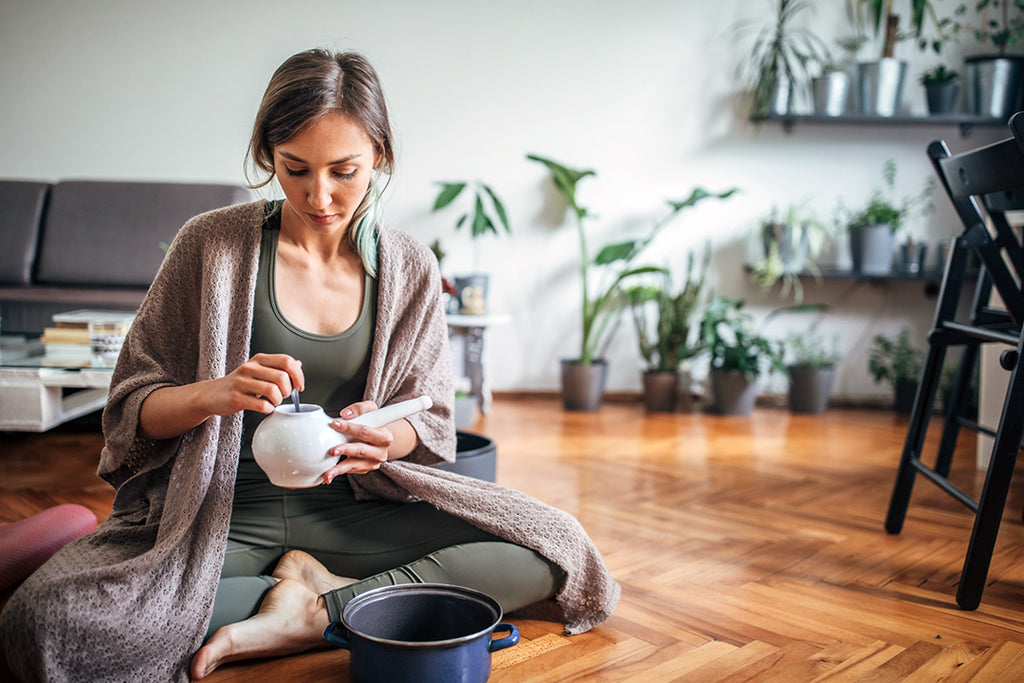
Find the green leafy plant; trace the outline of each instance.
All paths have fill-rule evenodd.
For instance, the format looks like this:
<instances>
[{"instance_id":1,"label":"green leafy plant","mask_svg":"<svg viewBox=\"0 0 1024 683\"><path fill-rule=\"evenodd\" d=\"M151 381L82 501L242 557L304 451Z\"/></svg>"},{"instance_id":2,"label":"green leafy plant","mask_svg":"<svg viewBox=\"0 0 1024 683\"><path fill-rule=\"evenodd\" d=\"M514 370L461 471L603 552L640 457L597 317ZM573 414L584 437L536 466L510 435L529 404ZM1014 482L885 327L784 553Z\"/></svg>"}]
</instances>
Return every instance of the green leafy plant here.
<instances>
[{"instance_id":1,"label":"green leafy plant","mask_svg":"<svg viewBox=\"0 0 1024 683\"><path fill-rule=\"evenodd\" d=\"M508 214L503 203L491 186L479 181L463 181L451 182L443 181L438 183L440 189L432 208L433 212L440 211L453 204L460 195L468 198L464 210L457 219L455 225L456 230L468 224L473 245L473 270L477 271L480 258L479 249L479 238L489 233L497 236L501 234L500 227L507 234L511 233Z\"/></svg>"},{"instance_id":2,"label":"green leafy plant","mask_svg":"<svg viewBox=\"0 0 1024 683\"><path fill-rule=\"evenodd\" d=\"M606 245L591 259L584 221L592 215L589 210L579 204L576 196L577 184L584 178L597 175L593 170L576 170L547 158L531 154L526 159L540 163L546 167L556 188L573 212L579 240L579 265L582 289L582 335L579 362L584 365L592 364L602 341L608 333L608 325L625 298L620 296L623 284L632 277L646 273L664 272L664 268L648 265L635 267L631 264L665 226L682 211L708 198L726 199L736 192L736 188L720 193L712 193L700 188L694 189L688 198L678 201L668 200L669 212L654 223L647 236ZM591 274L604 275L602 282L592 293Z\"/></svg>"},{"instance_id":3,"label":"green leafy plant","mask_svg":"<svg viewBox=\"0 0 1024 683\"><path fill-rule=\"evenodd\" d=\"M786 298L792 293L797 302L802 301L803 289L798 272L805 268L814 275L819 274L813 259L820 257L828 230L824 223L804 205L790 205L781 215L776 207L760 224L760 232L765 256L751 265L751 278L761 288L768 289L781 282L780 296ZM802 261L795 256L805 249L810 260Z\"/></svg>"},{"instance_id":4,"label":"green leafy plant","mask_svg":"<svg viewBox=\"0 0 1024 683\"><path fill-rule=\"evenodd\" d=\"M657 283L632 286L626 290L637 335L640 352L646 362L649 371L666 372L676 372L682 362L699 354L703 347L699 336L696 332L696 317L705 297L705 281L710 258L710 249L705 249L704 256L698 269L693 252L688 253L685 279L681 289L673 291L671 274L667 271L659 274Z\"/></svg>"},{"instance_id":5,"label":"green leafy plant","mask_svg":"<svg viewBox=\"0 0 1024 683\"><path fill-rule=\"evenodd\" d=\"M940 21L930 0L908 0L901 5L910 10L910 25L912 33L901 30L901 17L896 11L895 0L849 0L848 9L851 16L858 25L871 24L876 35L883 35L881 58L893 58L896 43L912 36L920 40L922 36L926 14L931 16L936 25L940 27Z\"/></svg>"},{"instance_id":6,"label":"green leafy plant","mask_svg":"<svg viewBox=\"0 0 1024 683\"><path fill-rule=\"evenodd\" d=\"M756 119L770 113L772 100L777 85L784 84L789 88L790 100L797 84L805 86L809 78L809 65L831 62L827 46L809 29L794 26L794 18L802 12L811 8L811 3L800 0L778 0L773 22L762 27L757 34L745 70L744 78L753 88L751 111Z\"/></svg>"},{"instance_id":7,"label":"green leafy plant","mask_svg":"<svg viewBox=\"0 0 1024 683\"><path fill-rule=\"evenodd\" d=\"M438 182L441 187L431 210L436 212L450 205L468 188L467 194L472 197L469 206L458 218L455 225L456 229L461 228L468 220L472 238L479 238L489 232L499 236L499 225L507 233L511 233L507 212L501 200L490 186L479 181L467 182Z\"/></svg>"},{"instance_id":8,"label":"green leafy plant","mask_svg":"<svg viewBox=\"0 0 1024 683\"><path fill-rule=\"evenodd\" d=\"M882 335L875 335L868 363L869 371L876 383L888 382L894 387L903 383L917 383L923 368L924 352L911 344L909 328L903 328L895 339Z\"/></svg>"},{"instance_id":9,"label":"green leafy plant","mask_svg":"<svg viewBox=\"0 0 1024 683\"><path fill-rule=\"evenodd\" d=\"M788 375L782 345L767 338L757 331L750 315L744 311L745 301L716 295L708 304L701 322L701 338L710 354L710 364L713 369L742 372L749 380L758 377L765 365L771 370L777 370L784 375Z\"/></svg>"},{"instance_id":10,"label":"green leafy plant","mask_svg":"<svg viewBox=\"0 0 1024 683\"><path fill-rule=\"evenodd\" d=\"M923 215L932 209L930 200L935 186L933 177L928 179L922 192L918 195L903 198L898 203L889 197L894 191L897 170L895 162L890 159L883 164L882 174L886 184L887 194L877 188L873 193L864 207L858 210L849 211L841 205L840 215L845 215L846 227L874 225L888 225L894 234L900 231L906 219L918 212Z\"/></svg>"},{"instance_id":11,"label":"green leafy plant","mask_svg":"<svg viewBox=\"0 0 1024 683\"><path fill-rule=\"evenodd\" d=\"M928 71L922 73L919 80L922 85L927 86L937 86L955 83L959 80L960 76L958 72L949 69L944 65L941 64Z\"/></svg>"},{"instance_id":12,"label":"green leafy plant","mask_svg":"<svg viewBox=\"0 0 1024 683\"><path fill-rule=\"evenodd\" d=\"M1024 43L1024 0L977 0L973 3L975 11L981 13L981 25L973 29L974 38L981 44L990 43L1002 55L1006 54L1007 49ZM963 3L956 8L957 15L963 15L967 11L969 3ZM989 13L989 9L998 11L998 18L992 18Z\"/></svg>"},{"instance_id":13,"label":"green leafy plant","mask_svg":"<svg viewBox=\"0 0 1024 683\"><path fill-rule=\"evenodd\" d=\"M838 337L833 337L830 343L818 330L821 315L829 310L828 304L796 304L778 309L769 314L767 320L781 315L792 314L804 315L815 314L819 316L804 330L797 332L789 332L783 341L786 362L788 366L806 369L818 369L834 367L839 363L841 357L838 351Z\"/></svg>"}]
</instances>

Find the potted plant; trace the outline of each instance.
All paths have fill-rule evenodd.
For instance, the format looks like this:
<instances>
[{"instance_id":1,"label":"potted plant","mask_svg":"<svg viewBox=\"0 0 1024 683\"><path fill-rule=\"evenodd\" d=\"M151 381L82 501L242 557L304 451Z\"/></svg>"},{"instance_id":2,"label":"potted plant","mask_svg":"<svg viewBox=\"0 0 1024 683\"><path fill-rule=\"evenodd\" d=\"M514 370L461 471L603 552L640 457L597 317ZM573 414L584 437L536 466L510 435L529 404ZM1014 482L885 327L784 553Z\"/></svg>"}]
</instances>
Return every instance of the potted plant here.
<instances>
[{"instance_id":1,"label":"potted plant","mask_svg":"<svg viewBox=\"0 0 1024 683\"><path fill-rule=\"evenodd\" d=\"M500 236L499 226L507 234L511 233L507 212L496 192L488 185L479 181L469 182L465 181L449 182L443 180L431 211L439 211L451 205L464 191L467 198L466 207L455 222L456 231L468 223L474 247L473 272L469 274L455 277L455 287L458 291L459 312L467 314L480 315L487 313L488 275L479 271L479 238L489 233Z\"/></svg>"},{"instance_id":2,"label":"potted plant","mask_svg":"<svg viewBox=\"0 0 1024 683\"><path fill-rule=\"evenodd\" d=\"M817 330L819 320L815 320L806 330L788 333L783 342L785 357L789 378L789 406L791 411L796 413L819 414L826 410L835 375L835 370L840 360L837 341L834 337L830 344ZM801 304L779 309L768 317L781 313L822 313L828 310L828 306L823 304Z\"/></svg>"},{"instance_id":3,"label":"potted plant","mask_svg":"<svg viewBox=\"0 0 1024 683\"><path fill-rule=\"evenodd\" d=\"M646 368L642 376L644 404L648 412L675 412L678 401L682 365L702 351L702 343L696 331L695 318L705 296L705 280L711 252L707 248L698 271L695 267L693 252L688 253L685 279L681 290L672 290L672 277L667 271L659 274L656 284L634 285L626 290L632 314L640 352L646 364Z\"/></svg>"},{"instance_id":4,"label":"potted plant","mask_svg":"<svg viewBox=\"0 0 1024 683\"><path fill-rule=\"evenodd\" d=\"M876 383L889 382L893 387L895 408L898 412L907 414L911 412L918 384L923 368L924 352L911 345L909 329L903 328L896 339L882 335L875 335L869 358L869 371Z\"/></svg>"},{"instance_id":5,"label":"potted plant","mask_svg":"<svg viewBox=\"0 0 1024 683\"><path fill-rule=\"evenodd\" d=\"M794 26L795 17L813 6L804 0L777 0L773 21L760 29L755 39L743 77L752 87L751 117L757 120L771 114L787 114L794 110L793 101L797 87L806 88L809 80L808 68L812 64L826 61L827 47L810 29Z\"/></svg>"},{"instance_id":6,"label":"potted plant","mask_svg":"<svg viewBox=\"0 0 1024 683\"><path fill-rule=\"evenodd\" d=\"M792 292L797 302L802 301L803 289L798 275L805 270L817 275L817 268L813 261L821 255L827 231L823 222L803 205L792 205L780 214L776 206L760 224L760 235L764 257L751 266L751 276L755 283L766 290L781 282L780 296L786 298Z\"/></svg>"},{"instance_id":7,"label":"potted plant","mask_svg":"<svg viewBox=\"0 0 1024 683\"><path fill-rule=\"evenodd\" d=\"M856 25L862 26L866 23L873 25L875 35L882 35L882 49L880 59L858 63L859 109L861 113L879 116L894 116L899 110L907 65L906 61L895 58L895 44L901 40L908 38L911 34L901 30L901 16L896 11L895 0L854 0L848 5L852 19ZM901 5L910 11L910 24L914 36L921 38L926 12L935 18L935 12L930 0L908 0Z\"/></svg>"},{"instance_id":8,"label":"potted plant","mask_svg":"<svg viewBox=\"0 0 1024 683\"><path fill-rule=\"evenodd\" d=\"M942 63L932 69L924 72L920 78L920 83L925 87L928 111L930 115L936 115L949 114L955 111L959 90L959 74L955 71L950 70Z\"/></svg>"},{"instance_id":9,"label":"potted plant","mask_svg":"<svg viewBox=\"0 0 1024 683\"><path fill-rule=\"evenodd\" d=\"M919 210L924 213L931 209L930 198L934 188L934 181L930 177L920 195L905 198L897 204L890 196L894 190L897 170L894 160L887 160L883 165L882 173L887 191L875 190L864 207L858 210L848 211L841 207L840 214L846 213L845 223L849 231L851 254L854 272L861 275L884 276L892 272L895 236L902 228L905 220Z\"/></svg>"},{"instance_id":10,"label":"potted plant","mask_svg":"<svg viewBox=\"0 0 1024 683\"><path fill-rule=\"evenodd\" d=\"M743 310L745 301L716 295L707 305L700 326L702 341L710 355L710 373L715 409L719 414L734 415L748 415L752 412L756 398L757 379L765 369L786 372L781 344L772 341L762 335L755 329L751 316Z\"/></svg>"},{"instance_id":11,"label":"potted plant","mask_svg":"<svg viewBox=\"0 0 1024 683\"><path fill-rule=\"evenodd\" d=\"M984 49L994 49L994 53L988 52L965 58L966 85L965 108L968 113L1005 120L1020 108L1024 86L1024 56L1008 54L1008 49L1024 44L1024 0L976 0L973 4L976 11L980 13L980 24L973 29L973 36ZM964 3L957 7L958 15L966 12L969 3Z\"/></svg>"},{"instance_id":12,"label":"potted plant","mask_svg":"<svg viewBox=\"0 0 1024 683\"><path fill-rule=\"evenodd\" d=\"M726 199L736 192L735 188L719 193L712 193L698 187L687 198L678 201L668 200L668 213L657 221L646 236L605 245L591 258L584 221L591 216L589 210L579 204L576 195L577 185L583 178L596 175L595 171L573 169L551 159L531 154L526 157L545 166L555 187L573 213L579 244L579 269L581 285L581 341L579 357L562 361L562 387L564 407L568 410L596 410L602 403L606 365L600 354L611 333L609 325L623 304L622 287L632 277L646 273L660 272L665 269L654 266L632 266L634 260L669 222L682 211L708 198ZM600 282L594 285L591 275Z\"/></svg>"}]
</instances>

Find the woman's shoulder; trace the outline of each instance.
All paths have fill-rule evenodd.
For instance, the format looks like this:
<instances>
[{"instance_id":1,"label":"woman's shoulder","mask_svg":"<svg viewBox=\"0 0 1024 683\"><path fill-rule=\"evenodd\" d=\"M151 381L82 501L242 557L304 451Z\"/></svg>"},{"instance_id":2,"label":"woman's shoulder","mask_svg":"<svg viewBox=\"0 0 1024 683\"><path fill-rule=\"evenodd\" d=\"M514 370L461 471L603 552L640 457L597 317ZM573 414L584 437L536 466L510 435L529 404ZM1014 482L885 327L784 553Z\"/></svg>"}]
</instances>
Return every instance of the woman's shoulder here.
<instances>
[{"instance_id":1,"label":"woman's shoulder","mask_svg":"<svg viewBox=\"0 0 1024 683\"><path fill-rule=\"evenodd\" d=\"M380 224L378 228L379 241L381 250L399 253L407 257L429 262L428 258L435 258L429 248L420 240L406 232L387 224Z\"/></svg>"},{"instance_id":2,"label":"woman's shoulder","mask_svg":"<svg viewBox=\"0 0 1024 683\"><path fill-rule=\"evenodd\" d=\"M395 264L408 275L413 270L420 272L423 276L428 276L437 269L436 255L420 240L408 233L389 225L378 225L379 248L380 262L385 269L387 264Z\"/></svg>"},{"instance_id":3,"label":"woman's shoulder","mask_svg":"<svg viewBox=\"0 0 1024 683\"><path fill-rule=\"evenodd\" d=\"M193 217L184 225L183 230L213 230L217 231L248 230L261 225L267 213L268 206L273 205L265 200L260 200L218 208L204 212Z\"/></svg>"}]
</instances>

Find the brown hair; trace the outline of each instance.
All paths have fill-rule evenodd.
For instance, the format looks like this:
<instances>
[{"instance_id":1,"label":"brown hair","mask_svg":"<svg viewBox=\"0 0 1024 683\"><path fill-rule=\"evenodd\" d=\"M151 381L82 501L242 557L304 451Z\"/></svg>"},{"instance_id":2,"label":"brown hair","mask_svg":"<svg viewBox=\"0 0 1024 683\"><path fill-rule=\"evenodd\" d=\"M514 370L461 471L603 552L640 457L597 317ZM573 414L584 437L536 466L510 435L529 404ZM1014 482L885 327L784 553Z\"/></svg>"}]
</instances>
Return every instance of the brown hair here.
<instances>
[{"instance_id":1,"label":"brown hair","mask_svg":"<svg viewBox=\"0 0 1024 683\"><path fill-rule=\"evenodd\" d=\"M256 188L269 184L274 178L273 148L289 140L312 122L329 113L341 113L360 125L370 139L381 160L380 171L391 174L395 161L387 107L377 73L365 57L355 52L334 53L323 49L312 49L292 56L277 69L269 82L257 114L247 154L254 170L267 175L261 182L252 182L251 187Z\"/></svg>"},{"instance_id":2,"label":"brown hair","mask_svg":"<svg viewBox=\"0 0 1024 683\"><path fill-rule=\"evenodd\" d=\"M376 226L381 214L381 195L389 182L395 165L392 137L384 95L376 71L365 57L355 52L334 53L323 49L312 49L292 56L277 69L269 82L256 117L247 155L254 174L265 174L265 180L254 182L247 167L246 174L252 188L264 187L275 178L273 151L275 147L286 142L308 125L328 114L341 113L359 125L370 139L380 162L373 172L366 194L354 213L348 236L368 273L375 277L377 273L377 251Z\"/></svg>"}]
</instances>

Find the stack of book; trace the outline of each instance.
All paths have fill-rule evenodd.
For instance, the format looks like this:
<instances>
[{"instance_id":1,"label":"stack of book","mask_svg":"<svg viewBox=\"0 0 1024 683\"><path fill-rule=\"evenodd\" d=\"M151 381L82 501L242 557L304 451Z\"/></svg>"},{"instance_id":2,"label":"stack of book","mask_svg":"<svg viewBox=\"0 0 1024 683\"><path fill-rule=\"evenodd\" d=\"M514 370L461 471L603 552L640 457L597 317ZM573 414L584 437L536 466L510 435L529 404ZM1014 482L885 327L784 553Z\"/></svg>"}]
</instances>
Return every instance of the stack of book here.
<instances>
[{"instance_id":1,"label":"stack of book","mask_svg":"<svg viewBox=\"0 0 1024 683\"><path fill-rule=\"evenodd\" d=\"M90 340L89 322L112 322L123 323L126 329L134 317L134 313L126 312L92 310L84 309L53 315L53 327L46 327L40 339L44 349L44 358L51 364L56 363L75 366L91 364L93 356Z\"/></svg>"}]
</instances>

